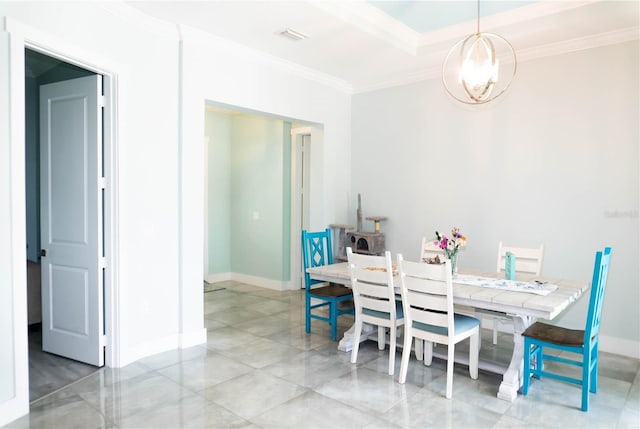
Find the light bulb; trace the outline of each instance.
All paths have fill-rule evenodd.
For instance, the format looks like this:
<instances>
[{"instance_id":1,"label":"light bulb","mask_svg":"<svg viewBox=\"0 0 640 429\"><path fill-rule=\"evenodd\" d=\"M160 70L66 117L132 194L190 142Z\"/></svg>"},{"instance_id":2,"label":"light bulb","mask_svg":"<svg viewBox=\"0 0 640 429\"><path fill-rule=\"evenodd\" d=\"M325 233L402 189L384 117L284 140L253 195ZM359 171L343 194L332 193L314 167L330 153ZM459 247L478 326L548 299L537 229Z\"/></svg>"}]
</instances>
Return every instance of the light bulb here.
<instances>
[{"instance_id":1,"label":"light bulb","mask_svg":"<svg viewBox=\"0 0 640 429\"><path fill-rule=\"evenodd\" d=\"M490 40L484 37L480 34L475 34L468 39L467 42L473 40L466 51L467 43L463 43L461 47L461 66L459 80L468 96L472 99L477 101L481 101L490 97L492 90L498 79L499 62L495 55L494 47Z\"/></svg>"}]
</instances>

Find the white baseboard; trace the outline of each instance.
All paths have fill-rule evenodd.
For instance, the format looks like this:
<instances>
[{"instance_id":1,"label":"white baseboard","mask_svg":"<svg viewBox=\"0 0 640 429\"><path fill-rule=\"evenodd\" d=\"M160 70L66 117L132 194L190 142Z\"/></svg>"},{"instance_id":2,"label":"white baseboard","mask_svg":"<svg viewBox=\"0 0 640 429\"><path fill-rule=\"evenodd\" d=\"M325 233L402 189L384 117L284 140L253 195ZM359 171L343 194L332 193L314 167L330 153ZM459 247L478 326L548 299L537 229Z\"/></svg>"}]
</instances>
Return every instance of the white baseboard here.
<instances>
[{"instance_id":1,"label":"white baseboard","mask_svg":"<svg viewBox=\"0 0 640 429\"><path fill-rule=\"evenodd\" d=\"M600 336L600 341L599 350L605 352L620 355L637 359L640 359L640 342L636 341L601 335Z\"/></svg>"},{"instance_id":2,"label":"white baseboard","mask_svg":"<svg viewBox=\"0 0 640 429\"><path fill-rule=\"evenodd\" d=\"M213 283L232 280L235 281L269 289L281 291L285 290L289 290L293 287L291 281L282 281L270 279L238 273L230 272L220 273L206 275L204 280L208 283Z\"/></svg>"},{"instance_id":3,"label":"white baseboard","mask_svg":"<svg viewBox=\"0 0 640 429\"><path fill-rule=\"evenodd\" d=\"M214 283L223 281L227 281L231 280L231 274L232 273L228 272L226 273L222 273L210 274L206 275L204 280L208 283Z\"/></svg>"},{"instance_id":4,"label":"white baseboard","mask_svg":"<svg viewBox=\"0 0 640 429\"><path fill-rule=\"evenodd\" d=\"M170 335L165 337L135 345L121 352L120 366L122 367L149 356L173 350L206 344L206 329L196 331L187 333Z\"/></svg>"},{"instance_id":5,"label":"white baseboard","mask_svg":"<svg viewBox=\"0 0 640 429\"><path fill-rule=\"evenodd\" d=\"M207 340L207 332L206 328L204 328L199 330L180 334L180 341L179 348L188 348L194 346L206 344Z\"/></svg>"},{"instance_id":6,"label":"white baseboard","mask_svg":"<svg viewBox=\"0 0 640 429\"><path fill-rule=\"evenodd\" d=\"M288 290L291 288L291 281L282 281L253 276L237 273L231 273L231 280L240 282L269 289L281 291Z\"/></svg>"}]
</instances>

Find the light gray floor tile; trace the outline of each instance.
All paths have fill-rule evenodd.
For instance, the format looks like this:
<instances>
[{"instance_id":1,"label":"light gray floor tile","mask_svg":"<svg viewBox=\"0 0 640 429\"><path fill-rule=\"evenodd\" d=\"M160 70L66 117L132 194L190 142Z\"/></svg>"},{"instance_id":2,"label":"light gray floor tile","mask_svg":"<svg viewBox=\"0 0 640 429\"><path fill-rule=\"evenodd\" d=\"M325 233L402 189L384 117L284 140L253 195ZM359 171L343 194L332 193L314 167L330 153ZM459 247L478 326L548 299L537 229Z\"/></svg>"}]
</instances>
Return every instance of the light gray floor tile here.
<instances>
[{"instance_id":1,"label":"light gray floor tile","mask_svg":"<svg viewBox=\"0 0 640 429\"><path fill-rule=\"evenodd\" d=\"M216 352L209 351L209 353L201 358L178 363L172 366L157 371L179 384L197 392L220 383L252 371L252 367L246 365L224 356Z\"/></svg>"},{"instance_id":2,"label":"light gray floor tile","mask_svg":"<svg viewBox=\"0 0 640 429\"><path fill-rule=\"evenodd\" d=\"M245 331L257 336L265 337L288 332L291 326L291 322L276 315L271 315L260 318L240 323L234 325L235 328Z\"/></svg>"},{"instance_id":3,"label":"light gray floor tile","mask_svg":"<svg viewBox=\"0 0 640 429\"><path fill-rule=\"evenodd\" d=\"M222 328L209 330L207 333L207 348L216 351L224 351L259 339L260 337L254 335L233 327L228 326Z\"/></svg>"},{"instance_id":4,"label":"light gray floor tile","mask_svg":"<svg viewBox=\"0 0 640 429\"><path fill-rule=\"evenodd\" d=\"M605 428L640 428L640 360L601 353L598 394L591 394L590 412L580 412L580 389L576 386L550 379L533 380L528 396L519 395L513 403L497 399L496 394L501 381L501 375L480 371L478 380L471 380L466 365L456 365L453 382L453 399L444 398L446 382L446 361L435 358L428 368L411 355L405 384L398 383L402 349L397 349L394 376L387 375L389 350L379 351L375 341L362 342L356 364L350 364L351 354L337 350L338 342L329 340L329 324L313 320L311 334L305 332L304 291L274 291L232 281L211 285L225 289L204 294L206 345L149 356L121 369L104 368L32 403L31 414L10 424L8 428L176 428L184 427L243 428L297 427L368 428L505 428L509 427L564 428L584 427ZM491 330L483 330L481 357L508 363L513 349L513 338L501 332L497 345L491 344ZM353 325L352 315L339 318L339 336Z\"/></svg>"},{"instance_id":5,"label":"light gray floor tile","mask_svg":"<svg viewBox=\"0 0 640 429\"><path fill-rule=\"evenodd\" d=\"M207 349L203 346L197 346L184 349L177 349L143 358L136 362L153 369L157 369L173 365L179 362L202 357L207 354Z\"/></svg>"},{"instance_id":6,"label":"light gray floor tile","mask_svg":"<svg viewBox=\"0 0 640 429\"><path fill-rule=\"evenodd\" d=\"M314 389L319 393L357 408L364 411L372 411L380 413L384 413L398 403L404 401L419 389L415 386L397 383L394 377L365 368L359 368L354 371L339 377Z\"/></svg>"},{"instance_id":7,"label":"light gray floor tile","mask_svg":"<svg viewBox=\"0 0 640 429\"><path fill-rule=\"evenodd\" d=\"M377 418L370 413L366 413L312 391L308 391L262 414L251 419L257 425L264 428L361 428L373 423Z\"/></svg>"},{"instance_id":8,"label":"light gray floor tile","mask_svg":"<svg viewBox=\"0 0 640 429\"><path fill-rule=\"evenodd\" d=\"M263 301L259 301L253 304L248 304L245 308L250 311L256 311L263 314L273 314L282 312L287 311L289 307L289 303L271 299L264 299Z\"/></svg>"},{"instance_id":9,"label":"light gray floor tile","mask_svg":"<svg viewBox=\"0 0 640 429\"><path fill-rule=\"evenodd\" d=\"M263 368L264 371L275 376L302 386L312 388L328 382L353 370L350 364L336 363L334 359L313 351L307 351L299 354L288 357L276 363Z\"/></svg>"},{"instance_id":10,"label":"light gray floor tile","mask_svg":"<svg viewBox=\"0 0 640 429\"><path fill-rule=\"evenodd\" d=\"M162 375L155 372L151 372L107 386L102 386L94 390L82 386L78 386L78 395L96 409L106 416L108 420L118 425L123 421L134 418L137 414L148 415L170 405L184 400L189 397L196 396L193 392Z\"/></svg>"},{"instance_id":11,"label":"light gray floor tile","mask_svg":"<svg viewBox=\"0 0 640 429\"><path fill-rule=\"evenodd\" d=\"M207 399L221 406L246 419L251 419L306 392L306 388L278 378L261 371L254 371L223 383L209 387L203 393Z\"/></svg>"},{"instance_id":12,"label":"light gray floor tile","mask_svg":"<svg viewBox=\"0 0 640 429\"><path fill-rule=\"evenodd\" d=\"M304 324L296 324L290 323L289 328L283 331L274 333L266 336L266 338L287 346L304 350L309 350L329 347L330 343L335 349L337 347L337 343L331 341L328 335L321 335L314 333L306 334Z\"/></svg>"},{"instance_id":13,"label":"light gray floor tile","mask_svg":"<svg viewBox=\"0 0 640 429\"><path fill-rule=\"evenodd\" d=\"M72 429L97 428L112 428L113 426L105 417L105 416L80 397L69 390L65 390L51 394L39 401L37 401L31 405L29 414L3 427L8 429L37 428L68 428Z\"/></svg>"},{"instance_id":14,"label":"light gray floor tile","mask_svg":"<svg viewBox=\"0 0 640 429\"><path fill-rule=\"evenodd\" d=\"M119 428L128 428L137 429L147 428L151 429L160 428L172 429L177 428L216 428L249 427L251 423L219 405L211 403L201 396L195 394L186 396L177 401L162 406L158 408L146 409L135 414L122 418L118 423Z\"/></svg>"},{"instance_id":15,"label":"light gray floor tile","mask_svg":"<svg viewBox=\"0 0 640 429\"><path fill-rule=\"evenodd\" d=\"M287 358L293 354L298 354L301 350L295 348L289 347L266 338L258 338L254 340L232 348L220 351L220 353L237 361L255 368L261 368Z\"/></svg>"}]
</instances>

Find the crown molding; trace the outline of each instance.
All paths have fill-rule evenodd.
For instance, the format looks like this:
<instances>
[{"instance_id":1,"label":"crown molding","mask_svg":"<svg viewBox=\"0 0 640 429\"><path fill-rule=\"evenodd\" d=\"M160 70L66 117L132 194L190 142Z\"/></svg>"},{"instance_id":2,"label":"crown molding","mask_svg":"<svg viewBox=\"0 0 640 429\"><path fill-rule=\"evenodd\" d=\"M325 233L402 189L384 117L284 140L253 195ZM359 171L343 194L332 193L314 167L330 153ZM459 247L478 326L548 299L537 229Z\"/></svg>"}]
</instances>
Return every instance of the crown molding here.
<instances>
[{"instance_id":1,"label":"crown molding","mask_svg":"<svg viewBox=\"0 0 640 429\"><path fill-rule=\"evenodd\" d=\"M401 22L393 18L376 7L371 5L365 1L360 0L356 1L311 1L310 3L317 8L338 17L356 27L387 42L396 47L412 55L416 55L417 50L421 36L420 34Z\"/></svg>"},{"instance_id":2,"label":"crown molding","mask_svg":"<svg viewBox=\"0 0 640 429\"><path fill-rule=\"evenodd\" d=\"M335 77L251 48L241 44L186 25L176 25L148 15L129 5L121 2L107 2L101 5L102 9L134 25L161 36L171 38L177 42L185 41L207 46L214 46L225 51L276 69L280 71L298 76L349 94L352 93L352 87L348 82Z\"/></svg>"},{"instance_id":3,"label":"crown molding","mask_svg":"<svg viewBox=\"0 0 640 429\"><path fill-rule=\"evenodd\" d=\"M521 50L517 53L519 62L523 62L536 59L590 49L627 42L640 39L640 30L637 26L623 29L577 38L567 40L560 42L542 45L527 49Z\"/></svg>"},{"instance_id":4,"label":"crown molding","mask_svg":"<svg viewBox=\"0 0 640 429\"><path fill-rule=\"evenodd\" d=\"M535 47L518 51L516 52L519 63L552 56L559 55L637 40L640 40L640 30L637 26L624 29L603 33L596 34L580 38L571 39L560 42L542 45ZM373 83L368 84L354 85L352 93L355 94L369 92L409 84L441 77L441 65L436 66L426 67L424 69Z\"/></svg>"},{"instance_id":5,"label":"crown molding","mask_svg":"<svg viewBox=\"0 0 640 429\"><path fill-rule=\"evenodd\" d=\"M481 31L487 32L496 30L502 27L520 24L550 15L554 15L562 12L602 1L603 0L590 0L588 1L570 1L540 2L525 6L512 10L485 17L481 17ZM417 48L424 47L438 43L449 42L452 40L458 40L470 34L475 33L478 20L474 19L464 22L449 26L445 28L420 35Z\"/></svg>"}]
</instances>

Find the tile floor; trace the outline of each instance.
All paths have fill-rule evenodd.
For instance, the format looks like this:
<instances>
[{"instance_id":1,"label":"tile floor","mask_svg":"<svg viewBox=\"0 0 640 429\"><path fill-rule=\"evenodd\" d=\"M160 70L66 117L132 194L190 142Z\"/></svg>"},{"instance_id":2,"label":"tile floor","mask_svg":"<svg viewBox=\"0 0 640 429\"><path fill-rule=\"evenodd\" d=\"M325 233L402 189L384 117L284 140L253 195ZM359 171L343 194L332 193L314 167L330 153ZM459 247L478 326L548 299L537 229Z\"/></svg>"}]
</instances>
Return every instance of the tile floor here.
<instances>
[{"instance_id":1,"label":"tile floor","mask_svg":"<svg viewBox=\"0 0 640 429\"><path fill-rule=\"evenodd\" d=\"M29 397L32 402L86 376L100 369L94 366L90 365L45 352L42 349L42 329L41 324L34 324L29 326Z\"/></svg>"},{"instance_id":2,"label":"tile floor","mask_svg":"<svg viewBox=\"0 0 640 429\"><path fill-rule=\"evenodd\" d=\"M337 343L328 340L328 326L315 320L310 336L304 332L304 303L302 291L276 292L229 281L223 290L205 293L205 323L208 330L208 345L151 356L120 369L105 368L32 403L30 414L10 424L8 428L176 428L184 427L251 428L381 428L426 427L496 428L511 427L592 427L611 428L640 427L640 361L602 352L598 394L592 395L589 413L579 411L580 395L577 387L552 380L533 381L528 397L520 396L512 403L495 398L500 376L481 371L478 380L470 380L466 366L456 366L452 401L444 398L445 362L435 359L431 367L426 367L412 359L406 385L397 384L400 359L397 354L395 377L386 375L388 351L379 352L373 340L362 344L357 364L351 365L348 354L336 350ZM509 335L501 335L498 346L491 345L489 330L484 335L482 353L509 359L510 347ZM343 316L341 330L346 330L353 323L351 318Z\"/></svg>"}]
</instances>

